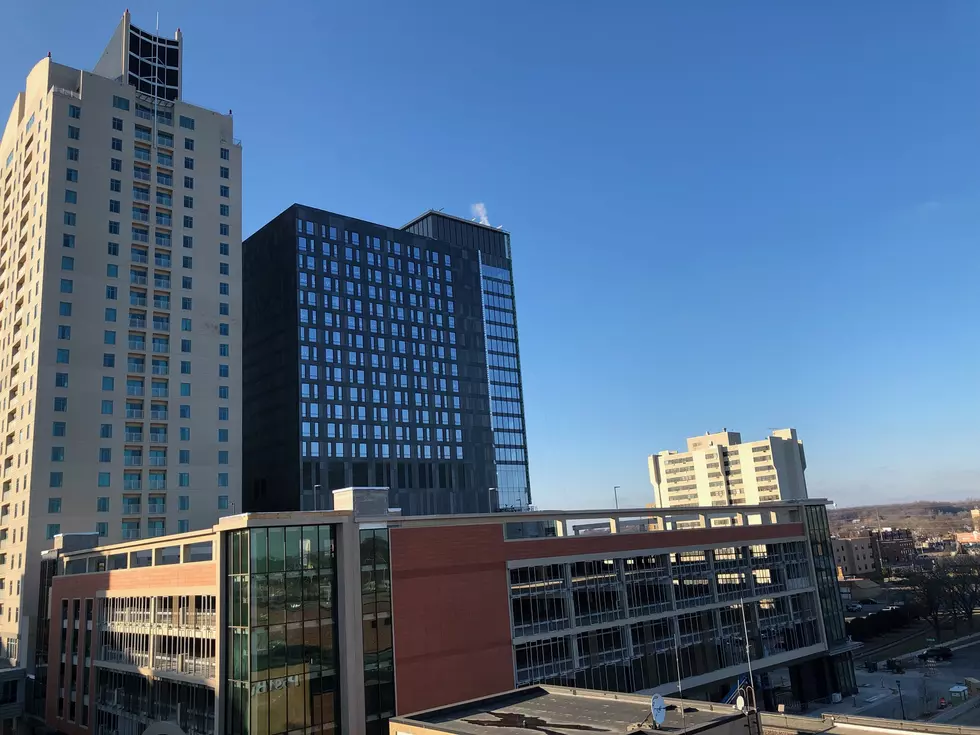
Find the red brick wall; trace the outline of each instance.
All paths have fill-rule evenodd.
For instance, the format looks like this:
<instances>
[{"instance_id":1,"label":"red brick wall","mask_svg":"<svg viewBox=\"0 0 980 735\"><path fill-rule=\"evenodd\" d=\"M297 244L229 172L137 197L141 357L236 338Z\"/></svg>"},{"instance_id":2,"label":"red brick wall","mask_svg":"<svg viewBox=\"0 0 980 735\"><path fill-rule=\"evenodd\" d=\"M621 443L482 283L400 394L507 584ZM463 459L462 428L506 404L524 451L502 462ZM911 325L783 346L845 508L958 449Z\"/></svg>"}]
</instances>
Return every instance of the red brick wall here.
<instances>
[{"instance_id":1,"label":"red brick wall","mask_svg":"<svg viewBox=\"0 0 980 735\"><path fill-rule=\"evenodd\" d=\"M501 526L495 524L483 526L441 526L392 529L390 533L397 713L403 714L511 689L514 685L508 585Z\"/></svg>"},{"instance_id":2,"label":"red brick wall","mask_svg":"<svg viewBox=\"0 0 980 735\"><path fill-rule=\"evenodd\" d=\"M164 594L190 588L215 587L217 570L215 562L196 563L111 571L99 573L53 577L52 583L49 637L48 675L46 701L46 725L69 735L90 735L95 721L96 675L94 664L86 672L84 662L85 600L93 599L93 660L98 644L98 594L103 591L112 593L159 589ZM80 618L75 650L78 654L78 669L76 673L76 722L68 721L68 696L65 696L65 712L58 712L58 682L61 663L61 604L66 598L69 602L68 615L69 634L73 628L72 609L73 600L80 599ZM83 692L82 676L90 676L89 697L89 728L81 727ZM66 659L66 667L71 665L70 652ZM66 670L65 680L66 686L69 678Z\"/></svg>"},{"instance_id":3,"label":"red brick wall","mask_svg":"<svg viewBox=\"0 0 980 735\"><path fill-rule=\"evenodd\" d=\"M390 534L396 701L398 715L509 690L515 686L510 620L507 561L648 550L686 546L701 547L721 543L754 543L777 537L802 536L802 523L776 525L724 527L663 532L505 541L499 524L392 528Z\"/></svg>"}]
</instances>

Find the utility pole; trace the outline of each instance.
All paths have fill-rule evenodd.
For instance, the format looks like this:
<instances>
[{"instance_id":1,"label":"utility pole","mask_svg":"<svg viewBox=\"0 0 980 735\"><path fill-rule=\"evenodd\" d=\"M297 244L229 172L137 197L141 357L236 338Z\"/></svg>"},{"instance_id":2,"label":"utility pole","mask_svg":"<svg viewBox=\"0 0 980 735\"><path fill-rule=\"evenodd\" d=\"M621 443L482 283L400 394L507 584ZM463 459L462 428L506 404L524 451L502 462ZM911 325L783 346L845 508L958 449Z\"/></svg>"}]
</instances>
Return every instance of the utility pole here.
<instances>
[{"instance_id":1,"label":"utility pole","mask_svg":"<svg viewBox=\"0 0 980 735\"><path fill-rule=\"evenodd\" d=\"M897 683L902 715L902 721L906 720L906 715L904 707L904 701L902 696L901 683L901 679L896 680Z\"/></svg>"}]
</instances>

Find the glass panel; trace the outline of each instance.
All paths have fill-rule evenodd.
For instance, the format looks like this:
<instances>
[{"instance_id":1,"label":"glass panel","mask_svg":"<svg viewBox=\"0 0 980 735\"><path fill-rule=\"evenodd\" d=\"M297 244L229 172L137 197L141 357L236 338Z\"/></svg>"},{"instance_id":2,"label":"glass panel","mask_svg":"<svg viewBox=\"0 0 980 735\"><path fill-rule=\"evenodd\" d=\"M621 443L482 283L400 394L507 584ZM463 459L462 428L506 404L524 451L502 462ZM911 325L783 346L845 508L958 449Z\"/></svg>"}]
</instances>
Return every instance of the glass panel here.
<instances>
[{"instance_id":1,"label":"glass panel","mask_svg":"<svg viewBox=\"0 0 980 735\"><path fill-rule=\"evenodd\" d=\"M302 550L301 546L302 532L301 527L287 527L285 531L286 552L285 567L288 570L298 570L302 568Z\"/></svg>"},{"instance_id":2,"label":"glass panel","mask_svg":"<svg viewBox=\"0 0 980 735\"><path fill-rule=\"evenodd\" d=\"M251 571L253 574L258 573L264 573L268 571L268 533L266 528L251 530Z\"/></svg>"},{"instance_id":3,"label":"glass panel","mask_svg":"<svg viewBox=\"0 0 980 735\"><path fill-rule=\"evenodd\" d=\"M284 571L285 567L284 528L280 527L268 528L268 563L270 572Z\"/></svg>"}]
</instances>

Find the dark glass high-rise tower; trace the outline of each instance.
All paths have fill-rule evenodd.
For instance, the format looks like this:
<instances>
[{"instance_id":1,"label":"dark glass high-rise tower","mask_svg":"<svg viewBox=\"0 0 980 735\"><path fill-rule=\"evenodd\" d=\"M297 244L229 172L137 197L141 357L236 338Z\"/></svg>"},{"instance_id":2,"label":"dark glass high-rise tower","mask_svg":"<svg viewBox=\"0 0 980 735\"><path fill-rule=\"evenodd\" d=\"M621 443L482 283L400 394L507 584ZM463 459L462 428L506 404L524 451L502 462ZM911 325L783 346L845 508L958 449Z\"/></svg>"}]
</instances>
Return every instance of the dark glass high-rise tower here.
<instances>
[{"instance_id":1,"label":"dark glass high-rise tower","mask_svg":"<svg viewBox=\"0 0 980 735\"><path fill-rule=\"evenodd\" d=\"M530 496L509 233L431 210L399 229L295 204L244 241L243 505L246 512L331 508L332 490L352 486L389 486L391 504L407 514L469 513L527 508Z\"/></svg>"}]
</instances>

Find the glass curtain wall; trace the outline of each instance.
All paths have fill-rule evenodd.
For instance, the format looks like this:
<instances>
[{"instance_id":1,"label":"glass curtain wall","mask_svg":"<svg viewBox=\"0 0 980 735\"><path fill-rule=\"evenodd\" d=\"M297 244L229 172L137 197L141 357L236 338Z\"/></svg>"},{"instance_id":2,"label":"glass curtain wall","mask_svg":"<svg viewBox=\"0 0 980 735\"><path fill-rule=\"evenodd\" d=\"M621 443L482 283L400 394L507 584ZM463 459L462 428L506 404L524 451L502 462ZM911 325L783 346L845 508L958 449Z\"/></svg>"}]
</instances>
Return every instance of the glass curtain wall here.
<instances>
[{"instance_id":1,"label":"glass curtain wall","mask_svg":"<svg viewBox=\"0 0 980 735\"><path fill-rule=\"evenodd\" d=\"M360 531L360 556L364 669L366 731L368 735L379 735L388 730L388 718L395 715L395 696L394 687L389 538L387 529L367 529Z\"/></svg>"},{"instance_id":2,"label":"glass curtain wall","mask_svg":"<svg viewBox=\"0 0 980 735\"><path fill-rule=\"evenodd\" d=\"M336 549L333 525L256 528L227 534L228 582L227 690L224 731L228 735L278 735L282 733L316 733L337 731L340 723L338 674Z\"/></svg>"}]
</instances>

